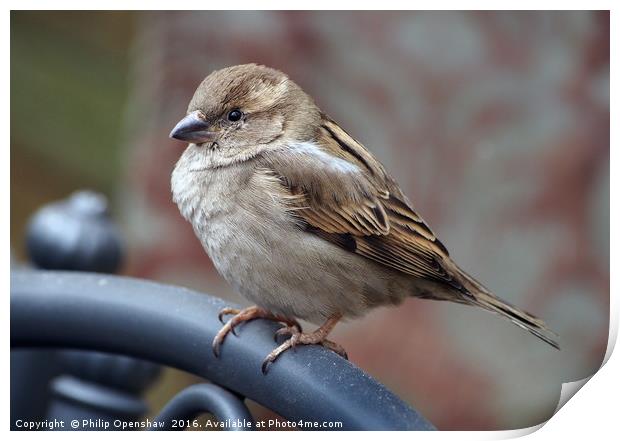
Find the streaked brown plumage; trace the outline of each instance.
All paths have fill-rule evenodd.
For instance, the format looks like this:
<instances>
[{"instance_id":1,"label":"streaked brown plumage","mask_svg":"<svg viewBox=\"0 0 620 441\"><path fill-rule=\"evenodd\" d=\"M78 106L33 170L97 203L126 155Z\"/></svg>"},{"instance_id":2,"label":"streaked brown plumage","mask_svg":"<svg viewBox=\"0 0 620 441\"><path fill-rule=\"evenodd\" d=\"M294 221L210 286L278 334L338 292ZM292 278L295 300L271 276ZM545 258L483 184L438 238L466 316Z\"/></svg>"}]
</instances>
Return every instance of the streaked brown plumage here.
<instances>
[{"instance_id":1,"label":"streaked brown plumage","mask_svg":"<svg viewBox=\"0 0 620 441\"><path fill-rule=\"evenodd\" d=\"M189 106L188 114L173 131L171 136L192 142L176 166L172 179L173 197L183 214L190 222L220 272L241 292L260 306L228 323L213 344L216 349L226 335L238 322L259 316L287 322L291 338L268 357L267 363L295 344L322 343L340 352L340 347L324 339L340 317L356 317L375 306L398 303L409 296L451 301L481 307L505 317L555 347L560 348L542 321L496 297L453 262L446 248L436 237L377 159L361 144L317 108L311 98L281 72L258 65L242 65L214 72L200 85ZM294 324L294 317L318 322L326 319L329 326L311 334L302 334ZM231 230L240 238L230 239Z\"/></svg>"}]
</instances>

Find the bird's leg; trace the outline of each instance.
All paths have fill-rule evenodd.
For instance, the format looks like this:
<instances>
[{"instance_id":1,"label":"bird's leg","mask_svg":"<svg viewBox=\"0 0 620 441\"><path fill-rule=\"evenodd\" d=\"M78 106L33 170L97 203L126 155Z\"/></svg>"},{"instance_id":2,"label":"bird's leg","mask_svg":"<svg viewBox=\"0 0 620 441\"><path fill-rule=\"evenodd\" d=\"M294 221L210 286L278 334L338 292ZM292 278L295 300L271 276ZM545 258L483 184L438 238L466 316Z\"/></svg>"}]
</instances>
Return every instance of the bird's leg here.
<instances>
[{"instance_id":1,"label":"bird's leg","mask_svg":"<svg viewBox=\"0 0 620 441\"><path fill-rule=\"evenodd\" d=\"M302 333L300 329L292 326L288 326L280 329L276 332L276 336L286 334L290 335L290 338L275 349L265 358L261 369L264 375L270 364L274 362L283 352L300 344L306 345L311 344L320 344L327 348L348 359L347 353L340 345L327 339L328 334L332 331L335 326L342 317L342 314L335 314L326 320L323 325L313 332L309 333Z\"/></svg>"},{"instance_id":2,"label":"bird's leg","mask_svg":"<svg viewBox=\"0 0 620 441\"><path fill-rule=\"evenodd\" d=\"M301 326L296 320L277 314L272 313L257 306L252 306L244 309L226 308L222 309L218 315L218 319L223 323L223 316L232 314L234 316L227 321L214 338L212 345L213 351L216 357L219 357L220 347L228 333L231 332L235 335L235 326L241 323L258 318L263 318L287 324L287 328L294 328L301 333Z\"/></svg>"}]
</instances>

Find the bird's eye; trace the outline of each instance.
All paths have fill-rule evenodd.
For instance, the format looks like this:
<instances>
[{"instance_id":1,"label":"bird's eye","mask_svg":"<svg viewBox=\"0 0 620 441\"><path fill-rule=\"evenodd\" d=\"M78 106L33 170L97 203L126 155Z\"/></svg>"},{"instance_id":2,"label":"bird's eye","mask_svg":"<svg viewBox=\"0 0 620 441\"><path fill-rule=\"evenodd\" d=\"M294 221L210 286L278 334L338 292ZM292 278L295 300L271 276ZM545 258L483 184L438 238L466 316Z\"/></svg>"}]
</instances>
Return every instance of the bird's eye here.
<instances>
[{"instance_id":1,"label":"bird's eye","mask_svg":"<svg viewBox=\"0 0 620 441\"><path fill-rule=\"evenodd\" d=\"M229 121L235 122L240 120L242 116L242 112L240 110L236 109L233 110L229 112L227 117Z\"/></svg>"}]
</instances>

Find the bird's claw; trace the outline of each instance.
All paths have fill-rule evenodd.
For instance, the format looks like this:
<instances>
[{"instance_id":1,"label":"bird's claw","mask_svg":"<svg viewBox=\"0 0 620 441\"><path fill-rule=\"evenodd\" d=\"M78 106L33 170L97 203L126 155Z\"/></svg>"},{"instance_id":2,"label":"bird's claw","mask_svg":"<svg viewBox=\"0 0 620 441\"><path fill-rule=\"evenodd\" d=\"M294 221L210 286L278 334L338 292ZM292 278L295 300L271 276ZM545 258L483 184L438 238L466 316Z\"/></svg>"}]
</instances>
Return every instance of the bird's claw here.
<instances>
[{"instance_id":1,"label":"bird's claw","mask_svg":"<svg viewBox=\"0 0 620 441\"><path fill-rule=\"evenodd\" d=\"M346 360L348 360L348 355L345 349L340 345L330 340L324 340L321 344L328 349L334 352L342 357Z\"/></svg>"},{"instance_id":2,"label":"bird's claw","mask_svg":"<svg viewBox=\"0 0 620 441\"><path fill-rule=\"evenodd\" d=\"M225 324L223 317L225 315L229 315L231 314L236 315L240 313L242 311L238 310L240 309L227 307L220 310L220 311L218 315L218 320L223 324Z\"/></svg>"},{"instance_id":3,"label":"bird's claw","mask_svg":"<svg viewBox=\"0 0 620 441\"><path fill-rule=\"evenodd\" d=\"M278 329L274 334L274 341L278 342L278 337L282 336L283 335L288 335L292 336L296 334L300 334L302 331L301 325L298 323L291 325L286 325Z\"/></svg>"},{"instance_id":4,"label":"bird's claw","mask_svg":"<svg viewBox=\"0 0 620 441\"><path fill-rule=\"evenodd\" d=\"M290 337L271 352L264 360L261 367L261 371L266 374L270 365L284 352L291 348L294 350L298 344L319 344L335 352L346 359L348 359L346 352L341 346L331 341L326 339L327 336L341 317L341 315L332 316L322 326L312 333L303 333L301 325L296 320L276 314L270 312L256 306L252 306L241 310L234 308L225 308L220 311L217 318L223 323L223 315L235 314L224 325L219 331L215 337L212 344L213 352L216 358L220 356L220 348L226 336L231 333L236 336L235 327L244 322L257 318L264 318L285 324L274 333L274 340L277 340L280 335L290 335Z\"/></svg>"},{"instance_id":5,"label":"bird's claw","mask_svg":"<svg viewBox=\"0 0 620 441\"><path fill-rule=\"evenodd\" d=\"M284 352L290 349L294 351L298 344L308 345L313 344L319 344L348 360L348 355L342 346L330 340L325 339L325 337L322 332L316 331L312 333L305 334L293 327L285 327L276 331L276 335L291 334L290 338L288 339L270 353L264 360L261 366L261 370L263 374L266 374L270 365Z\"/></svg>"},{"instance_id":6,"label":"bird's claw","mask_svg":"<svg viewBox=\"0 0 620 441\"><path fill-rule=\"evenodd\" d=\"M258 318L263 318L286 324L289 327L296 330L295 332L301 332L301 327L297 321L280 315L274 314L257 306L253 306L244 309L230 308L223 308L218 314L218 318L224 325L217 334L214 339L212 344L212 348L215 356L219 357L220 351L220 347L228 333L238 336L235 327L244 322ZM230 314L234 315L225 323L223 317Z\"/></svg>"}]
</instances>

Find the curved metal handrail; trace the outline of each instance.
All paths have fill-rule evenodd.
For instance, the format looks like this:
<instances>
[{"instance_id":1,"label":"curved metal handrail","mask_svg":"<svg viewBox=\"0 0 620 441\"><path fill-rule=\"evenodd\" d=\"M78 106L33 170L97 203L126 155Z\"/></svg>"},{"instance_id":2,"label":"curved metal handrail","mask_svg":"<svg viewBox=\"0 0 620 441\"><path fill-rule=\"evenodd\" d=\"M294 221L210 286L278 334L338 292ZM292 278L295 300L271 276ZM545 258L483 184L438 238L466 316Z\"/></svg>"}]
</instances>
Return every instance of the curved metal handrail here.
<instances>
[{"instance_id":1,"label":"curved metal handrail","mask_svg":"<svg viewBox=\"0 0 620 441\"><path fill-rule=\"evenodd\" d=\"M363 371L334 353L320 346L305 346L284 354L271 366L267 375L262 374L260 368L264 356L276 346L273 337L277 324L263 320L256 320L239 327L238 337L230 336L222 347L220 358L215 358L210 346L212 339L221 326L216 313L226 305L223 301L191 290L125 277L88 273L19 270L11 273L11 347L47 347L89 349L129 355L180 369L200 376L264 405L291 421L300 420L318 422L340 421L344 430L433 430L433 426L408 405Z\"/></svg>"},{"instance_id":2,"label":"curved metal handrail","mask_svg":"<svg viewBox=\"0 0 620 441\"><path fill-rule=\"evenodd\" d=\"M195 384L183 390L170 400L155 419L152 430L182 430L193 427L190 421L205 413L210 413L224 424L225 429L234 431L241 430L252 430L254 422L252 416L241 398L223 388L213 384Z\"/></svg>"}]
</instances>

